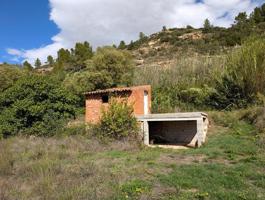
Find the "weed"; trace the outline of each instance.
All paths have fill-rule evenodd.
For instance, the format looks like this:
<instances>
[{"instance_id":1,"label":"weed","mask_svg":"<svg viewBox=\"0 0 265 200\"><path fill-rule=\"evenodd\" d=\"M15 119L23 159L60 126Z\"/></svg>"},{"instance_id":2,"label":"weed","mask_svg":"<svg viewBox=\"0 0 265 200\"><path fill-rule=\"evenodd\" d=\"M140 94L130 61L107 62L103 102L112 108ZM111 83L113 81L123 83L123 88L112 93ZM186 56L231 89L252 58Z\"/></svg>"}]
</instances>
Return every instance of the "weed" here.
<instances>
[{"instance_id":1,"label":"weed","mask_svg":"<svg viewBox=\"0 0 265 200\"><path fill-rule=\"evenodd\" d=\"M15 159L12 151L11 150L11 146L10 142L12 141L0 141L0 176L7 176L11 174L14 166Z\"/></svg>"},{"instance_id":2,"label":"weed","mask_svg":"<svg viewBox=\"0 0 265 200\"><path fill-rule=\"evenodd\" d=\"M123 193L125 197L125 199L136 199L136 197L138 197L142 194L150 191L151 187L152 186L148 183L144 181L140 180L133 180L131 181L126 183L121 186L121 190Z\"/></svg>"}]
</instances>

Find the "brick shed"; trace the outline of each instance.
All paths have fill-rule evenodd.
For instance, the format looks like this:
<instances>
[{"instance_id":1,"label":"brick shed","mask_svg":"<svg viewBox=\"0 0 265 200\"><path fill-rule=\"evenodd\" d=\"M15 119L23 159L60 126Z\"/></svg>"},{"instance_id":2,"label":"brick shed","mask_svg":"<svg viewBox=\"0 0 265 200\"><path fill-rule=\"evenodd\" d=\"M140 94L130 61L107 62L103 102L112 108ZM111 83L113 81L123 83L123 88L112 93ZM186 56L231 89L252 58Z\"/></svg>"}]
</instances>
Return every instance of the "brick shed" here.
<instances>
[{"instance_id":1,"label":"brick shed","mask_svg":"<svg viewBox=\"0 0 265 200\"><path fill-rule=\"evenodd\" d=\"M99 90L91 92L89 92L85 94L86 98L86 111L85 118L86 122L91 123L96 123L99 121L102 107L103 108L107 108L109 104L109 102L111 98L123 99L128 99L128 102L133 105L135 115L143 115L150 114L151 112L151 86L147 85L143 85L145 86L127 87L114 88L103 90Z\"/></svg>"}]
</instances>

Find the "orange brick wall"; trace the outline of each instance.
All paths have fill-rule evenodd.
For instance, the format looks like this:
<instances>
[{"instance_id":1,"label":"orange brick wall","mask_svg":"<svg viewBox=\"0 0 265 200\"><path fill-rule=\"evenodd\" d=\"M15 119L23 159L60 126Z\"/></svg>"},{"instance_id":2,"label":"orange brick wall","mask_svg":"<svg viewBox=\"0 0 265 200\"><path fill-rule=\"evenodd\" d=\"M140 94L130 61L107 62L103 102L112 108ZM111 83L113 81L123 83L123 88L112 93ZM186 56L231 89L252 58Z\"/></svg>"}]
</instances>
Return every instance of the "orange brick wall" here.
<instances>
[{"instance_id":1,"label":"orange brick wall","mask_svg":"<svg viewBox=\"0 0 265 200\"><path fill-rule=\"evenodd\" d=\"M116 98L123 99L128 98L128 103L132 104L134 109L134 114L137 115L143 115L144 113L144 91L147 91L149 97L148 101L149 113L151 113L151 87L149 86L141 86L137 87L131 88L131 91L127 91L121 92L119 91L115 92L115 96L117 96L118 97L113 97L111 98ZM102 109L106 109L108 107L108 103L103 103L102 100L102 95L104 94L93 94L89 95L89 93L86 97L86 113L85 118L86 122L91 123L97 123L100 119L101 111Z\"/></svg>"}]
</instances>

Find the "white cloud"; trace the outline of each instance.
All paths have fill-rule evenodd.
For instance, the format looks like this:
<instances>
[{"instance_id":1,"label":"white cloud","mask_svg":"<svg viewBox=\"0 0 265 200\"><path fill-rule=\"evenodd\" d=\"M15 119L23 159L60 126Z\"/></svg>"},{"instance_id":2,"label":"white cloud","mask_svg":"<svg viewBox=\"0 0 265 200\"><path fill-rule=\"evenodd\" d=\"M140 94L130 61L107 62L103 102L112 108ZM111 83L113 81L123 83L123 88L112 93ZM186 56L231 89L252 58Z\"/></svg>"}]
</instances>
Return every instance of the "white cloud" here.
<instances>
[{"instance_id":1,"label":"white cloud","mask_svg":"<svg viewBox=\"0 0 265 200\"><path fill-rule=\"evenodd\" d=\"M209 18L212 23L219 26L230 26L233 22L234 17L238 12L245 11L249 13L258 4L250 0L205 0L197 4L195 0L132 0L128 1L122 0L50 0L51 11L50 18L59 27L60 31L57 35L52 38L53 43L36 49L26 50L22 50L11 49L10 54L23 58L31 62L39 57L43 62L49 54L56 55L56 51L60 48L71 48L76 42L89 41L94 47L102 45L118 44L122 40L128 41L137 39L139 32L143 32L149 34L159 31L164 24L168 27L182 27L189 24L195 27L201 27L205 18Z\"/></svg>"},{"instance_id":2,"label":"white cloud","mask_svg":"<svg viewBox=\"0 0 265 200\"><path fill-rule=\"evenodd\" d=\"M23 55L23 51L16 49L9 48L6 50L8 54L15 56L22 56Z\"/></svg>"}]
</instances>

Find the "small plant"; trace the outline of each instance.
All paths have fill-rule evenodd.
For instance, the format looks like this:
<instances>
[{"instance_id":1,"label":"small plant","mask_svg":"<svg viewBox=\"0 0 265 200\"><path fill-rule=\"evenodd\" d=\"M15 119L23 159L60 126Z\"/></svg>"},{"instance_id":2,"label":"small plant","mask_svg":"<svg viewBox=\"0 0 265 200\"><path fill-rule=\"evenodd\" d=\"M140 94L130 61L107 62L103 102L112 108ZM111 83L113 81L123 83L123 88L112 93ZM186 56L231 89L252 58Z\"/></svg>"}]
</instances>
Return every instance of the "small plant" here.
<instances>
[{"instance_id":1,"label":"small plant","mask_svg":"<svg viewBox=\"0 0 265 200\"><path fill-rule=\"evenodd\" d=\"M122 184L121 190L125 195L126 199L134 199L139 196L143 193L145 193L149 191L151 186L147 182L140 180L134 180L129 182L128 182L123 185Z\"/></svg>"},{"instance_id":2,"label":"small plant","mask_svg":"<svg viewBox=\"0 0 265 200\"><path fill-rule=\"evenodd\" d=\"M137 121L133 114L133 107L126 102L128 101L119 101L112 99L109 106L107 110L102 109L102 115L100 123L96 126L96 131L97 135L101 137L105 137L117 139L120 139L128 137L135 137L138 131L138 128Z\"/></svg>"}]
</instances>

